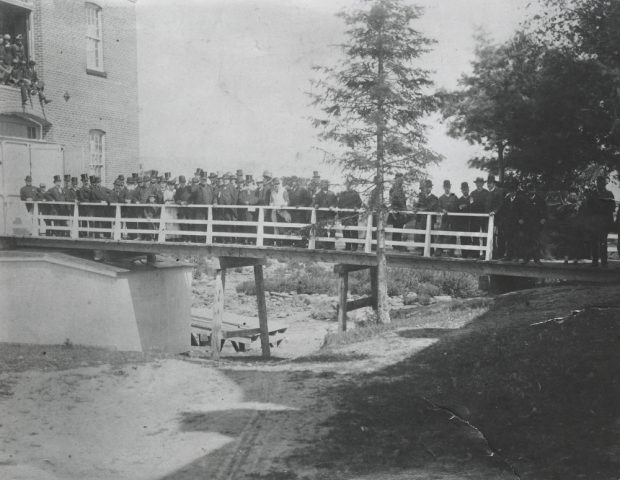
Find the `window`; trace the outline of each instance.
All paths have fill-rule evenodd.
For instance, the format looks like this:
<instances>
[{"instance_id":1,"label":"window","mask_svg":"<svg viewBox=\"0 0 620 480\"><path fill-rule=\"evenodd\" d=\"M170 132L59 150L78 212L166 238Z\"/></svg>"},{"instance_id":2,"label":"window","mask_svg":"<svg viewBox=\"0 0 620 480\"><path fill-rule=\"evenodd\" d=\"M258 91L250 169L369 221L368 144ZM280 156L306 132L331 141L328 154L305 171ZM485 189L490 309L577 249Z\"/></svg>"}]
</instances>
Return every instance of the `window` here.
<instances>
[{"instance_id":1,"label":"window","mask_svg":"<svg viewBox=\"0 0 620 480\"><path fill-rule=\"evenodd\" d=\"M91 130L89 133L89 157L90 161L89 168L91 174L100 177L104 180L105 174L105 132L98 130Z\"/></svg>"},{"instance_id":2,"label":"window","mask_svg":"<svg viewBox=\"0 0 620 480\"><path fill-rule=\"evenodd\" d=\"M41 126L30 120L13 115L0 115L0 136L34 139L41 139Z\"/></svg>"},{"instance_id":3,"label":"window","mask_svg":"<svg viewBox=\"0 0 620 480\"><path fill-rule=\"evenodd\" d=\"M11 36L11 44L17 44L17 36L21 36L22 54L27 59L31 59L34 53L30 51L30 45L31 41L30 36L31 10L4 1L0 1L0 31L2 35L7 34Z\"/></svg>"},{"instance_id":4,"label":"window","mask_svg":"<svg viewBox=\"0 0 620 480\"><path fill-rule=\"evenodd\" d=\"M94 4L86 3L87 28L86 32L87 54L87 70L101 73L104 71L103 62L102 9Z\"/></svg>"}]
</instances>

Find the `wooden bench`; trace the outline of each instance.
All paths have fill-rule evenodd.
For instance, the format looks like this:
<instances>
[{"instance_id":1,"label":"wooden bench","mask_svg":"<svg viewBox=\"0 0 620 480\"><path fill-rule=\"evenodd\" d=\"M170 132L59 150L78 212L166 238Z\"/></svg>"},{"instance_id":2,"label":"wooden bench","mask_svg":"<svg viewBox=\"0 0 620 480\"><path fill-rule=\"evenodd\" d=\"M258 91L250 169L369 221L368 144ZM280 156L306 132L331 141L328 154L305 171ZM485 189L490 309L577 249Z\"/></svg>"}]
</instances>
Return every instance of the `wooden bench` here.
<instances>
[{"instance_id":1,"label":"wooden bench","mask_svg":"<svg viewBox=\"0 0 620 480\"><path fill-rule=\"evenodd\" d=\"M221 351L226 341L230 341L236 352L244 352L248 350L251 343L260 338L260 331L258 319L250 318L243 319L227 320L222 321L222 325L220 345L219 349ZM212 319L202 316L196 315L192 315L191 327L192 331L191 336L191 341L193 346L211 346L211 341ZM285 338L284 334L288 327L285 325L272 322L269 329L270 346L275 347L279 346Z\"/></svg>"}]
</instances>

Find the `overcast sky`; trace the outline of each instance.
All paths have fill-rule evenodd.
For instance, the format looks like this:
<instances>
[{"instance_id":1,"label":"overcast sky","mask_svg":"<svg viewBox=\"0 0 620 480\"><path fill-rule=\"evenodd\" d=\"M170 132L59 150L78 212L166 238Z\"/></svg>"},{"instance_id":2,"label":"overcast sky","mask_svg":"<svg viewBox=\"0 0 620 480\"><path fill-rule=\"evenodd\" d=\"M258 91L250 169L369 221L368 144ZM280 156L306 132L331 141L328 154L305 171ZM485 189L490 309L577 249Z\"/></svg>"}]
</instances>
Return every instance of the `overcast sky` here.
<instances>
[{"instance_id":1,"label":"overcast sky","mask_svg":"<svg viewBox=\"0 0 620 480\"><path fill-rule=\"evenodd\" d=\"M137 2L141 147L144 168L172 171L174 175L192 173L197 166L207 170L233 171L236 167L257 175L268 167L277 175L311 175L315 169L337 181L341 176L339 171L322 162L326 145L319 143L307 117L312 115L307 95L313 65L332 65L341 53L334 45L342 38L344 26L334 15L344 7L355 4L354 0L166 0L141 0ZM527 0L418 0L427 9L417 28L437 41L432 53L421 61L432 70L438 87L453 88L473 57L473 36L477 27L482 27L498 41L507 38L526 14ZM428 170L437 187L444 178L450 178L454 184L463 180L472 181L477 172L467 171L466 162L475 150L464 142L448 138L443 125L431 121L430 146L447 158L441 165Z\"/></svg>"}]
</instances>

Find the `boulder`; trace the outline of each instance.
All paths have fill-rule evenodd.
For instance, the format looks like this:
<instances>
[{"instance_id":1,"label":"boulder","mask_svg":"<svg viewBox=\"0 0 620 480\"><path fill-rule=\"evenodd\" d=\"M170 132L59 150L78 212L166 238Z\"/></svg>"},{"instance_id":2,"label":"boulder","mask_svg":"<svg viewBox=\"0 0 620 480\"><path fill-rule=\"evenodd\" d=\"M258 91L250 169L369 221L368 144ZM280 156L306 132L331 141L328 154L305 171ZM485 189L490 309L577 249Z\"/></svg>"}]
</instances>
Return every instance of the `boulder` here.
<instances>
[{"instance_id":1,"label":"boulder","mask_svg":"<svg viewBox=\"0 0 620 480\"><path fill-rule=\"evenodd\" d=\"M419 296L416 292L409 292L403 296L403 304L406 305L412 305L418 302Z\"/></svg>"}]
</instances>

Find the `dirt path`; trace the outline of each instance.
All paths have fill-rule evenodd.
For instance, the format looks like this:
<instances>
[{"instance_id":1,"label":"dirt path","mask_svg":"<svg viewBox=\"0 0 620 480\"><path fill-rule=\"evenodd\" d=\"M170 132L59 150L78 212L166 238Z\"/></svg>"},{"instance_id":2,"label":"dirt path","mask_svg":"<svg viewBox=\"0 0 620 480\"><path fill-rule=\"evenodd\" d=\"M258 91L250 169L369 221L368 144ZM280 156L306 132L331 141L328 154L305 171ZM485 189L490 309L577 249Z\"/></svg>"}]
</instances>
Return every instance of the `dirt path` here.
<instances>
[{"instance_id":1,"label":"dirt path","mask_svg":"<svg viewBox=\"0 0 620 480\"><path fill-rule=\"evenodd\" d=\"M577 479L616 480L620 466L620 354L618 350L620 301L614 288L559 287L509 295L498 299L490 308L423 310L394 329L362 342L336 344L305 357L265 362L251 356L230 356L217 365L201 358L141 358L74 347L0 347L0 478L27 480L88 479L332 480L477 479Z\"/></svg>"}]
</instances>

